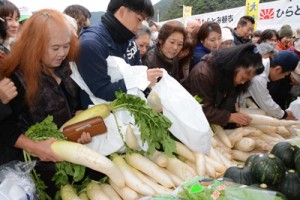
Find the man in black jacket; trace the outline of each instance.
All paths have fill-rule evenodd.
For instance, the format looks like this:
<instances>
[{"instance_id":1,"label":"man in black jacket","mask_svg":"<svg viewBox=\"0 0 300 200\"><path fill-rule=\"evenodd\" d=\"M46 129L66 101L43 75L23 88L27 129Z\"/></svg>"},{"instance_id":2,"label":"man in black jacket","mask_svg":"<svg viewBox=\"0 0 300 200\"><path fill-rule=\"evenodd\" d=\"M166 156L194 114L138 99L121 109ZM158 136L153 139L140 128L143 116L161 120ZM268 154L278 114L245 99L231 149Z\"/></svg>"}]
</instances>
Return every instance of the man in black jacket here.
<instances>
[{"instance_id":1,"label":"man in black jacket","mask_svg":"<svg viewBox=\"0 0 300 200\"><path fill-rule=\"evenodd\" d=\"M254 30L254 26L255 22L254 18L250 16L244 16L242 17L241 17L236 28L234 30L232 34L233 34L234 40L234 45L238 45L248 43L252 43L251 36Z\"/></svg>"}]
</instances>

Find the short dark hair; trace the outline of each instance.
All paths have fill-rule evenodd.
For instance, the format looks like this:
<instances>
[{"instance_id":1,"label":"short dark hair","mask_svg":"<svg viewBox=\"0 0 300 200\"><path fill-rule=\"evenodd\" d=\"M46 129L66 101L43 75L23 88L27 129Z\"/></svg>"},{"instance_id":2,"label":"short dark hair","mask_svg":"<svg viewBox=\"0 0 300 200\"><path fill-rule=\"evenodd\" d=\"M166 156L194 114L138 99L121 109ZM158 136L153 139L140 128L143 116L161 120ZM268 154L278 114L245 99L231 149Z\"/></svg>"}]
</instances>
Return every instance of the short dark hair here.
<instances>
[{"instance_id":1,"label":"short dark hair","mask_svg":"<svg viewBox=\"0 0 300 200\"><path fill-rule=\"evenodd\" d=\"M122 6L123 6L139 14L140 14L146 18L151 17L154 15L154 11L153 6L151 0L110 0L110 2L107 8L107 11L113 13L113 14Z\"/></svg>"},{"instance_id":2,"label":"short dark hair","mask_svg":"<svg viewBox=\"0 0 300 200\"><path fill-rule=\"evenodd\" d=\"M208 21L210 22L206 22L201 25L198 32L196 37L197 37L196 39L198 43L201 43L201 41L205 40L209 35L211 32L216 32L220 34L222 34L221 28L219 24L216 22Z\"/></svg>"},{"instance_id":3,"label":"short dark hair","mask_svg":"<svg viewBox=\"0 0 300 200\"><path fill-rule=\"evenodd\" d=\"M267 41L268 40L272 39L273 36L276 36L277 40L279 39L279 36L276 30L271 29L268 29L264 30L261 34L260 39L258 41L259 44Z\"/></svg>"},{"instance_id":4,"label":"short dark hair","mask_svg":"<svg viewBox=\"0 0 300 200\"><path fill-rule=\"evenodd\" d=\"M239 25L242 27L246 26L248 22L253 23L251 24L255 24L255 21L253 17L249 16L244 16L240 18L238 22L238 26Z\"/></svg>"}]
</instances>

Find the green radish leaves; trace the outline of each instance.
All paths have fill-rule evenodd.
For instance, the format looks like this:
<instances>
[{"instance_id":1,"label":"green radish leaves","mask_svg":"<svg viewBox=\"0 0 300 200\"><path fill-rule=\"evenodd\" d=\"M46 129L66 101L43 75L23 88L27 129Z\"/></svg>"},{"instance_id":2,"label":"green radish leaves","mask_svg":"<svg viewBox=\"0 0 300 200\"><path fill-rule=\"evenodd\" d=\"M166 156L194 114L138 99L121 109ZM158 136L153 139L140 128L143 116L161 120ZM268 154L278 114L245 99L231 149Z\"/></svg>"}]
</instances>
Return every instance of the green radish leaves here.
<instances>
[{"instance_id":1,"label":"green radish leaves","mask_svg":"<svg viewBox=\"0 0 300 200\"><path fill-rule=\"evenodd\" d=\"M171 138L168 130L171 126L171 121L166 117L162 114L156 111L148 106L145 101L138 97L131 95L126 94L122 92L116 92L116 99L111 104L112 111L114 112L122 110L127 110L133 115L135 120L135 124L139 127L141 134L141 139L143 143L147 142L149 146L148 153L152 154L156 151L154 150L163 148L164 152L169 156L172 156L176 148L175 141Z\"/></svg>"}]
</instances>

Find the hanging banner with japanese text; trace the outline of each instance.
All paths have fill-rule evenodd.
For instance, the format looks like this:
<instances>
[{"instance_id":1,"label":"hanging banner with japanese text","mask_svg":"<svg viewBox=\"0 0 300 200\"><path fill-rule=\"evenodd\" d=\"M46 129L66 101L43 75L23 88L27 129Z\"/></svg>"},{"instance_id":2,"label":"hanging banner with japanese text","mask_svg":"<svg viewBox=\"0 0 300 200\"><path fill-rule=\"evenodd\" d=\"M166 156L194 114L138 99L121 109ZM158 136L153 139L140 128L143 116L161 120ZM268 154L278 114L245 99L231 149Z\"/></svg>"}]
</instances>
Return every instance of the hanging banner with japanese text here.
<instances>
[{"instance_id":1,"label":"hanging banner with japanese text","mask_svg":"<svg viewBox=\"0 0 300 200\"><path fill-rule=\"evenodd\" d=\"M280 1L275 1L263 3L260 3L258 7L258 12L257 29L259 30L272 29L279 30L282 25L288 24L294 29L300 28L300 0L278 0ZM244 5L243 7L239 7L220 11L196 15L193 15L187 18L191 19L195 19L201 23L208 21L215 21L219 23L221 27L228 26L232 28L236 27L239 19L243 16L246 15L245 10L246 10ZM182 21L182 17L175 20Z\"/></svg>"},{"instance_id":2,"label":"hanging banner with japanese text","mask_svg":"<svg viewBox=\"0 0 300 200\"><path fill-rule=\"evenodd\" d=\"M251 16L255 19L255 22L259 21L258 20L259 3L259 0L246 0L246 14L244 15ZM255 31L257 27L257 23L255 23L254 28Z\"/></svg>"}]
</instances>

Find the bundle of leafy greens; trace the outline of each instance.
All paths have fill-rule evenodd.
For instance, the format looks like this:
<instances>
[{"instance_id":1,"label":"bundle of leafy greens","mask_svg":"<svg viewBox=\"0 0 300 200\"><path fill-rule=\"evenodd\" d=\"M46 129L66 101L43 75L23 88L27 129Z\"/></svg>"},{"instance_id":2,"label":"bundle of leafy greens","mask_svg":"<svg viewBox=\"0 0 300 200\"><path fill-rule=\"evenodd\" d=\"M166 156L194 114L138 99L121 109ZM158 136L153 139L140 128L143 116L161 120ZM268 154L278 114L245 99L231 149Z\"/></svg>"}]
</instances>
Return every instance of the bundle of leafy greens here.
<instances>
[{"instance_id":1,"label":"bundle of leafy greens","mask_svg":"<svg viewBox=\"0 0 300 200\"><path fill-rule=\"evenodd\" d=\"M141 138L142 142L148 142L149 147L147 152L151 154L155 153L155 149L162 149L168 156L172 156L175 150L176 146L175 141L171 138L168 130L171 126L171 121L166 117L162 114L156 111L148 106L145 101L138 97L137 96L129 95L123 92L116 92L116 99L109 105L109 109L114 113L121 110L126 110L130 112L134 117L135 123L139 128L141 134Z\"/></svg>"},{"instance_id":2,"label":"bundle of leafy greens","mask_svg":"<svg viewBox=\"0 0 300 200\"><path fill-rule=\"evenodd\" d=\"M25 133L27 137L35 141L39 141L46 140L50 138L56 138L60 140L67 140L60 130L59 132L57 125L53 121L53 116L49 116L41 122L31 126ZM69 177L72 177L72 183L80 181L84 178L85 171L85 167L83 166L64 161L65 162L59 162L55 163L56 171L52 179L55 183L58 188L69 183ZM44 191L47 187L41 179L39 174L33 169L31 173L32 177L34 181L41 200L51 200L51 197ZM25 161L30 162L32 158L26 151L23 151Z\"/></svg>"}]
</instances>

